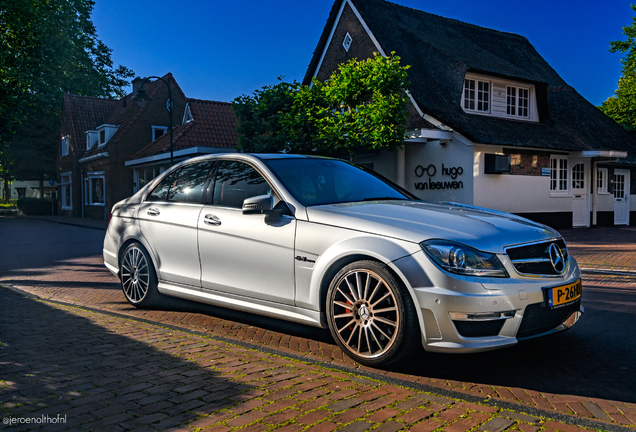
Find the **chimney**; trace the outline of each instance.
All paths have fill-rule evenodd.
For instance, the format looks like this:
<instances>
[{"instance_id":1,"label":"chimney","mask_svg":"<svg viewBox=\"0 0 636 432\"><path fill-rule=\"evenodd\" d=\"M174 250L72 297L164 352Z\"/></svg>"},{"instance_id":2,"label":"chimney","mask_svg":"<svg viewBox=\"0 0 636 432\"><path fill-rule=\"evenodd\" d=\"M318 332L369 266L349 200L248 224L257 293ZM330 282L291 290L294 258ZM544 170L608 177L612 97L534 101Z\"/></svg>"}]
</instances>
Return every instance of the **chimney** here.
<instances>
[{"instance_id":1,"label":"chimney","mask_svg":"<svg viewBox=\"0 0 636 432\"><path fill-rule=\"evenodd\" d=\"M132 89L132 96L134 97L137 93L142 84L146 79L142 77L135 77L137 78L133 79L131 83L133 88Z\"/></svg>"}]
</instances>

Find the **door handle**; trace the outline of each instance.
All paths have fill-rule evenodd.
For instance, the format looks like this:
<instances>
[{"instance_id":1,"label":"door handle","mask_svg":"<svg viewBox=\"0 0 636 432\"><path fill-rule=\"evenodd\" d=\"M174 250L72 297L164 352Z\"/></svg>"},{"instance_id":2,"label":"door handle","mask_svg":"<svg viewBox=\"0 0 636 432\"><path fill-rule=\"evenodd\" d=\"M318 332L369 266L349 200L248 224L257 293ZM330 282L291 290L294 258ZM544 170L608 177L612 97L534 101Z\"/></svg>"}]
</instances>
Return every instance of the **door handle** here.
<instances>
[{"instance_id":1,"label":"door handle","mask_svg":"<svg viewBox=\"0 0 636 432\"><path fill-rule=\"evenodd\" d=\"M147 212L148 215L153 216L157 216L161 213L160 212L158 209L154 208L149 208Z\"/></svg>"},{"instance_id":2,"label":"door handle","mask_svg":"<svg viewBox=\"0 0 636 432\"><path fill-rule=\"evenodd\" d=\"M210 225L218 226L221 225L221 220L216 216L211 214L207 214L204 218L204 223Z\"/></svg>"}]
</instances>

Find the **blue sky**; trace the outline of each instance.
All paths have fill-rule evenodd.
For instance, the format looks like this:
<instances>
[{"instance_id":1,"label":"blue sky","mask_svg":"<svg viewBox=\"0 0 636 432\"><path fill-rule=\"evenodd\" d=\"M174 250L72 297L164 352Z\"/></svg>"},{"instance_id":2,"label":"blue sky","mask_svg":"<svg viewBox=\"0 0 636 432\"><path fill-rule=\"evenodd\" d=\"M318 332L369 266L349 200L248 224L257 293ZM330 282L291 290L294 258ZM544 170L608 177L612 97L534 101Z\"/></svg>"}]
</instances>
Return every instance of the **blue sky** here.
<instances>
[{"instance_id":1,"label":"blue sky","mask_svg":"<svg viewBox=\"0 0 636 432\"><path fill-rule=\"evenodd\" d=\"M295 1L215 0L96 0L93 17L100 39L114 50L112 56L115 65L124 64L140 76L161 75L171 71L188 97L221 101L229 101L238 96L251 93L262 86L275 83L277 77L282 75L289 81L302 79L333 4L332 0ZM629 5L632 0L392 0L399 4L478 25L525 36L563 79L593 104L598 105L614 93L621 71L620 54L609 54L609 40L623 40L622 27L631 24L634 14Z\"/></svg>"}]
</instances>

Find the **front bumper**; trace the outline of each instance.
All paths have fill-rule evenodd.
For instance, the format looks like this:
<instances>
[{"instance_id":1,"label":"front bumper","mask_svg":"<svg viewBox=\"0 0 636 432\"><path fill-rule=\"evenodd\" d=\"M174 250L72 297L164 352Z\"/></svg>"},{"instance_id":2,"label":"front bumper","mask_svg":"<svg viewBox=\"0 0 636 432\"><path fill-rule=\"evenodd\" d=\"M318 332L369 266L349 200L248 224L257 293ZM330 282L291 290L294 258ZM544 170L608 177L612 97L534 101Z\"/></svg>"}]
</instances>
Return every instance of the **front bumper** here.
<instances>
[{"instance_id":1,"label":"front bumper","mask_svg":"<svg viewBox=\"0 0 636 432\"><path fill-rule=\"evenodd\" d=\"M570 256L564 275L559 277L525 277L518 275L505 255L499 256L511 278L479 278L454 275L443 271L433 264L422 251L393 262L411 286L415 304L418 309L424 350L436 352L471 352L486 351L514 345L520 340L541 336L568 329L579 319L583 311L580 299L562 307L554 309L548 308L543 289L572 283L581 277L575 260Z\"/></svg>"}]
</instances>

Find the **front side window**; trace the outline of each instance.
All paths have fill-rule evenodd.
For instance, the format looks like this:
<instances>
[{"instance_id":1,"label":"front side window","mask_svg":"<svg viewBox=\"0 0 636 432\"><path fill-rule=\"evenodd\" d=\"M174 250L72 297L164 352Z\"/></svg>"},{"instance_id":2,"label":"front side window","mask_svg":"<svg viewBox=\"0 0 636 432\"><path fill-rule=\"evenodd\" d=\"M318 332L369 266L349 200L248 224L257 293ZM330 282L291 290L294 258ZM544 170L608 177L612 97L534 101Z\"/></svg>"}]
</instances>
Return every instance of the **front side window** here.
<instances>
[{"instance_id":1,"label":"front side window","mask_svg":"<svg viewBox=\"0 0 636 432\"><path fill-rule=\"evenodd\" d=\"M251 166L243 162L233 161L221 161L218 166L214 184L213 201L213 205L242 209L243 201L248 198L261 195L275 195L270 186L260 173Z\"/></svg>"},{"instance_id":2,"label":"front side window","mask_svg":"<svg viewBox=\"0 0 636 432\"><path fill-rule=\"evenodd\" d=\"M556 193L567 194L568 190L568 162L567 157L559 156L553 156L551 159L550 182L550 188L551 192Z\"/></svg>"},{"instance_id":3,"label":"front side window","mask_svg":"<svg viewBox=\"0 0 636 432\"><path fill-rule=\"evenodd\" d=\"M509 116L522 117L527 118L529 115L529 88L507 86L507 113Z\"/></svg>"},{"instance_id":4,"label":"front side window","mask_svg":"<svg viewBox=\"0 0 636 432\"><path fill-rule=\"evenodd\" d=\"M464 83L463 106L465 110L472 111L476 111L486 113L490 112L490 81L483 81L472 79L465 79Z\"/></svg>"}]
</instances>

